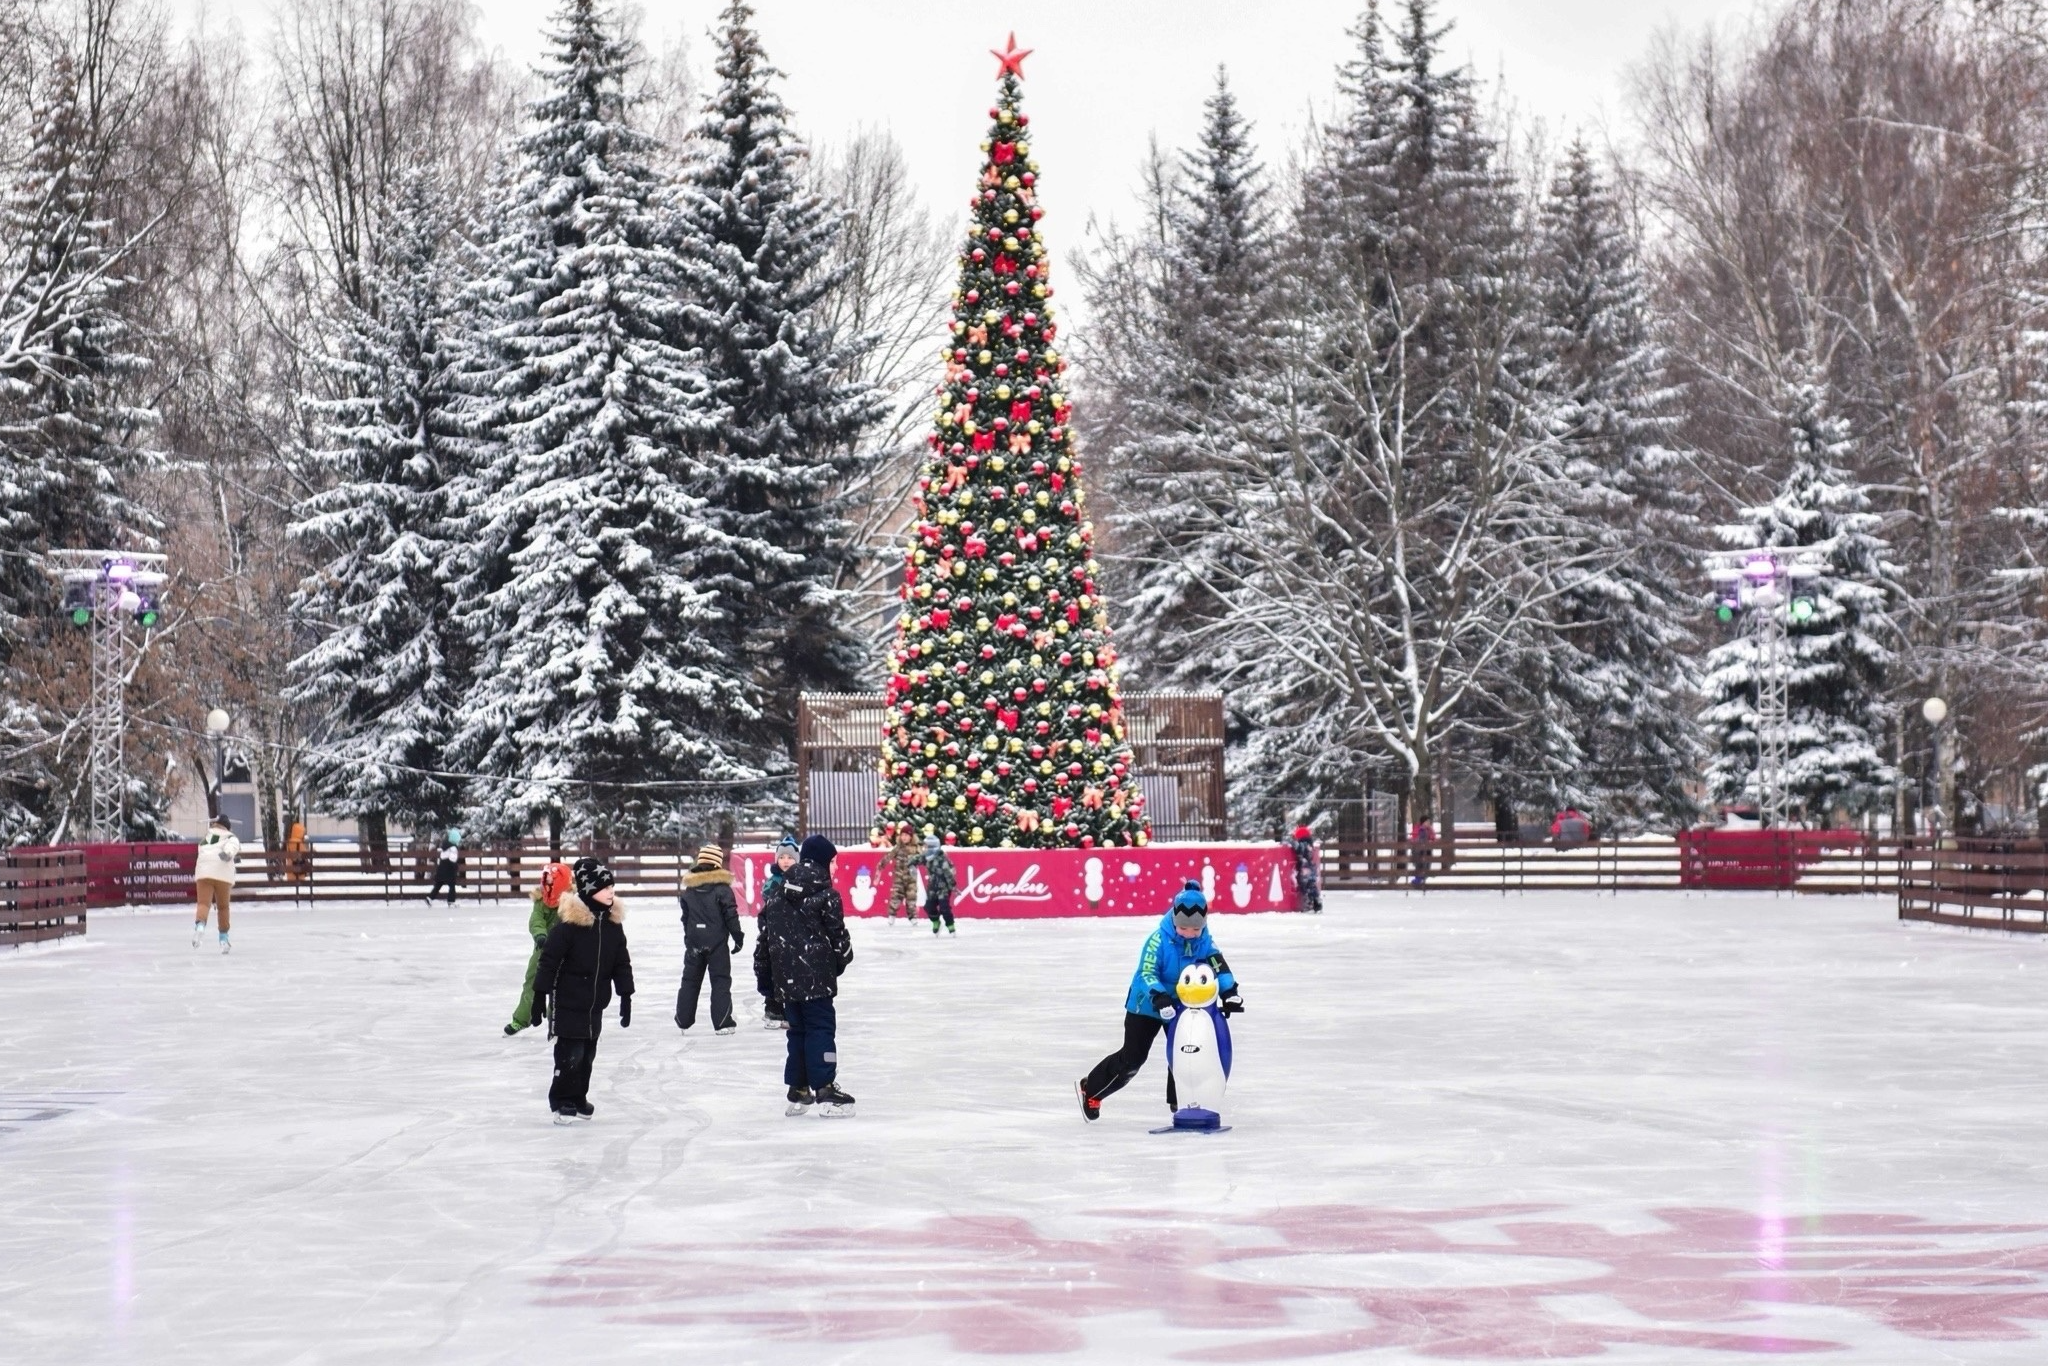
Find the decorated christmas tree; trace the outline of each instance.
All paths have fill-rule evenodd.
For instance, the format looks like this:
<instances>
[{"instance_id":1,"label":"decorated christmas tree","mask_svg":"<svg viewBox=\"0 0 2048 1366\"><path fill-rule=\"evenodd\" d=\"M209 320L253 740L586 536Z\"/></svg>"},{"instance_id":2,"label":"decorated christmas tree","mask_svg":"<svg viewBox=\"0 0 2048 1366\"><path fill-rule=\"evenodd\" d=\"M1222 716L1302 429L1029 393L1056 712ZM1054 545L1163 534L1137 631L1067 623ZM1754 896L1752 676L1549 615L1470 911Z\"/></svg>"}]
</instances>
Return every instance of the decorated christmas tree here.
<instances>
[{"instance_id":1,"label":"decorated christmas tree","mask_svg":"<svg viewBox=\"0 0 2048 1366\"><path fill-rule=\"evenodd\" d=\"M1021 51L1012 36L1001 61L998 98L963 254L930 453L917 485L896 645L890 657L878 836L904 827L963 846L1088 847L1142 844L1147 838L1117 686L1118 664L1099 591L1066 390L1066 363L1057 349L1046 251L1039 234L1038 173L1021 99Z\"/></svg>"}]
</instances>

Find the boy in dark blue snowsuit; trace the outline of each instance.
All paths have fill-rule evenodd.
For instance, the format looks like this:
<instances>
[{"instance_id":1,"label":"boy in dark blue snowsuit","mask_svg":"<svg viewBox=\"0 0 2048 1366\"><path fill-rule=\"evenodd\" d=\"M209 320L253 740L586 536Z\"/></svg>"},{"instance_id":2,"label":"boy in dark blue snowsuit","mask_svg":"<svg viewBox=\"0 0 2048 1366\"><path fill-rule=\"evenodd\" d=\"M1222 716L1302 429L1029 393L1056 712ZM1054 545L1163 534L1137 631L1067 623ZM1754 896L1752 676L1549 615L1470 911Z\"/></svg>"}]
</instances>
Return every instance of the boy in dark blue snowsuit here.
<instances>
[{"instance_id":1,"label":"boy in dark blue snowsuit","mask_svg":"<svg viewBox=\"0 0 2048 1366\"><path fill-rule=\"evenodd\" d=\"M1204 961L1214 970L1220 994L1220 1008L1228 1015L1243 1009L1234 975L1212 941L1207 926L1207 903L1197 883L1189 880L1147 940L1127 994L1123 1046L1103 1059L1076 1087L1085 1120L1099 1119L1101 1100L1126 1086L1144 1066L1155 1038L1179 1009L1175 988L1184 967ZM1173 1081L1169 1072L1167 1091L1168 1109L1176 1108Z\"/></svg>"}]
</instances>

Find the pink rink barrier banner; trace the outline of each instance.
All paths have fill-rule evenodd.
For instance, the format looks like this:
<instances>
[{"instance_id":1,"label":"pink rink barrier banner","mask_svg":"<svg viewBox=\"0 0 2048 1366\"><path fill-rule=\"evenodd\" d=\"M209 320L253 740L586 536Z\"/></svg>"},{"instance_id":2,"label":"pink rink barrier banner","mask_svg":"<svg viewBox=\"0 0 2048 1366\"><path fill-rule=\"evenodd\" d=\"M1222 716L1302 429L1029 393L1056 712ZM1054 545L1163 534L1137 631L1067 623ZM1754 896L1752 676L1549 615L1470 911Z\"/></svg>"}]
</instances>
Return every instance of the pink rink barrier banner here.
<instances>
[{"instance_id":1,"label":"pink rink barrier banner","mask_svg":"<svg viewBox=\"0 0 2048 1366\"><path fill-rule=\"evenodd\" d=\"M1041 918L1083 916L1159 916L1188 878L1198 881L1215 912L1294 911L1298 906L1291 853L1284 844L1240 844L1155 844L1133 849L948 849L958 885L953 902L956 915L989 918ZM884 849L860 847L841 850L834 864L834 880L849 916L880 916L886 912L889 890ZM763 883L773 863L770 850L734 850L730 862L740 905L750 914L759 913ZM922 914L925 881L920 870L917 913Z\"/></svg>"}]
</instances>

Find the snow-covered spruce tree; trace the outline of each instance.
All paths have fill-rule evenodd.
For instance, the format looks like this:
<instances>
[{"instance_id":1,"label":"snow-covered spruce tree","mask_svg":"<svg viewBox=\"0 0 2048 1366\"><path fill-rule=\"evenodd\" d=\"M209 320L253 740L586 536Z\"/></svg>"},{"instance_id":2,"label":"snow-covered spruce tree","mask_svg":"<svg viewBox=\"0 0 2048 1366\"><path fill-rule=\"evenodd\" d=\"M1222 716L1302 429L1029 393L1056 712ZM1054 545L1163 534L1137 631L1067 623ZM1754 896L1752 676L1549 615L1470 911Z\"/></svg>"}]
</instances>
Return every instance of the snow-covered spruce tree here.
<instances>
[{"instance_id":1,"label":"snow-covered spruce tree","mask_svg":"<svg viewBox=\"0 0 2048 1366\"><path fill-rule=\"evenodd\" d=\"M835 581L858 552L836 491L862 460L861 436L882 414L883 402L871 385L846 379L866 338L836 338L824 324L822 304L844 275L831 267L838 213L809 186L806 149L793 134L747 0L731 0L722 12L716 71L719 82L688 145L671 232L687 286L678 343L699 354L717 422L699 427L691 443L700 471L692 485L711 533L691 564L692 579L714 602L723 654L745 660L766 712L767 742L786 752L793 742L796 696L803 690L843 691L856 686L872 657Z\"/></svg>"},{"instance_id":2,"label":"snow-covered spruce tree","mask_svg":"<svg viewBox=\"0 0 2048 1366\"><path fill-rule=\"evenodd\" d=\"M470 444L458 428L460 343L465 323L456 233L450 208L430 173L416 169L403 177L382 216L383 259L361 281L369 306L343 305L326 371L339 398L309 398L304 405L321 445L312 454L328 485L300 506L289 533L324 561L298 594L293 610L318 640L293 662L291 699L319 708L318 742L306 761L308 785L337 814L395 820L410 829L431 829L456 817L464 797L459 783L447 777L446 744L466 685L465 650L446 576L460 558L450 514L448 491L466 472Z\"/></svg>"},{"instance_id":3,"label":"snow-covered spruce tree","mask_svg":"<svg viewBox=\"0 0 2048 1366\"><path fill-rule=\"evenodd\" d=\"M1230 537L1217 530L1238 520L1235 499L1210 452L1242 447L1246 388L1254 374L1272 303L1273 250L1263 173L1224 71L1219 68L1199 144L1182 156L1178 176L1156 164L1146 181L1148 232L1135 239L1109 241L1105 260L1086 271L1094 322L1084 368L1105 415L1097 432L1112 510L1105 585L1124 608L1123 646L1134 667L1156 683L1212 683L1211 655L1196 645L1198 628L1228 614L1223 563L1231 559Z\"/></svg>"},{"instance_id":4,"label":"snow-covered spruce tree","mask_svg":"<svg viewBox=\"0 0 2048 1366\"><path fill-rule=\"evenodd\" d=\"M1844 466L1850 446L1846 422L1831 411L1825 382L1809 377L1788 385L1782 407L1792 457L1779 493L1771 502L1743 510L1740 522L1717 529L1724 544L1732 548L1810 547L1822 552L1824 566L1777 607L1788 631L1788 791L1810 822L1825 822L1838 807L1857 814L1883 802L1896 776L1881 755L1889 724L1884 689L1889 664L1885 546L1867 492ZM1702 719L1719 748L1706 769L1711 790L1718 801L1757 800L1759 659L1754 635L1745 628L1707 654L1705 687L1710 701Z\"/></svg>"},{"instance_id":5,"label":"snow-covered spruce tree","mask_svg":"<svg viewBox=\"0 0 2048 1366\"><path fill-rule=\"evenodd\" d=\"M466 418L483 440L474 468L453 492L466 553L455 587L474 668L449 747L456 764L475 773L470 822L479 828L524 833L540 821L612 831L665 827L684 800L672 784L757 777L762 754L752 742L760 715L744 662L731 654L714 595L699 586L697 564L718 533L704 521L703 470L690 453L711 442L724 416L709 394L698 355L677 346L685 283L660 213L664 188L649 165L652 143L629 123L625 85L631 50L595 0L564 0L508 202L500 207L482 360L467 367L488 382Z\"/></svg>"},{"instance_id":6,"label":"snow-covered spruce tree","mask_svg":"<svg viewBox=\"0 0 2048 1366\"><path fill-rule=\"evenodd\" d=\"M965 247L931 453L918 485L897 644L891 655L879 834L905 826L963 845L1084 847L1141 844L1146 836L1117 687L1118 665L1099 591L1072 436L1065 361L1058 352L1027 116L1021 111L1020 62L1013 40L1002 71Z\"/></svg>"},{"instance_id":7,"label":"snow-covered spruce tree","mask_svg":"<svg viewBox=\"0 0 2048 1366\"><path fill-rule=\"evenodd\" d=\"M63 754L48 717L25 694L22 655L52 613L54 588L44 569L43 550L131 543L154 530L154 521L123 495L122 479L143 457L133 440L157 415L124 399L124 381L142 366L120 305L121 265L131 245L113 243L92 171L89 134L76 76L67 59L54 62L25 160L0 205L0 533L11 552L0 556L0 752L0 840L9 843L50 833L83 780L84 766ZM138 811L161 807L151 784L131 778Z\"/></svg>"},{"instance_id":8,"label":"snow-covered spruce tree","mask_svg":"<svg viewBox=\"0 0 2048 1366\"><path fill-rule=\"evenodd\" d=\"M1695 808L1687 789L1702 760L1685 623L1697 598L1685 583L1697 570L1683 558L1694 537L1694 520L1679 487L1683 457L1668 446L1679 396L1666 381L1633 242L1620 206L1582 142L1573 142L1540 207L1532 273L1539 316L1537 394L1561 463L1558 488L1576 499L1569 518L1579 543L1562 569L1562 592L1548 611L1538 690L1555 708L1541 732L1557 741L1552 756L1565 780L1544 798L1584 808L1604 829L1686 824Z\"/></svg>"},{"instance_id":9,"label":"snow-covered spruce tree","mask_svg":"<svg viewBox=\"0 0 2048 1366\"><path fill-rule=\"evenodd\" d=\"M1244 458L1231 471L1242 505L1256 511L1237 540L1256 570L1236 580L1229 623L1208 641L1251 730L1234 763L1237 809L1270 814L1358 793L1367 771L1382 769L1381 789L1407 789L1412 816L1434 818L1437 780L1451 751L1472 755L1496 727L1520 723L1501 690L1506 670L1540 625L1557 556L1557 493L1528 404L1528 324L1520 256L1520 203L1479 110L1469 71L1444 67L1427 0L1410 0L1391 42L1372 6L1355 32L1359 51L1341 75L1346 107L1305 178L1284 282L1286 317L1260 388L1273 459Z\"/></svg>"}]
</instances>

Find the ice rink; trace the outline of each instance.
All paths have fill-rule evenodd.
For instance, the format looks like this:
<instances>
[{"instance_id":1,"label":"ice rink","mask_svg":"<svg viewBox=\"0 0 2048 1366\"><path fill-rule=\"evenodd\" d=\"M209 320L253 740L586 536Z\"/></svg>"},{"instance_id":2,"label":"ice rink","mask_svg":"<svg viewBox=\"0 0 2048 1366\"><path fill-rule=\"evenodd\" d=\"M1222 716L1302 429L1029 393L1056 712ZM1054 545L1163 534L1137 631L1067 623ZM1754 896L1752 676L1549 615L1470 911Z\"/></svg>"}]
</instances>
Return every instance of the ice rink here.
<instances>
[{"instance_id":1,"label":"ice rink","mask_svg":"<svg viewBox=\"0 0 2048 1366\"><path fill-rule=\"evenodd\" d=\"M1044 1356L1076 1361L1555 1361L1703 1364L1778 1353L1880 1363L2041 1363L2048 1343L2048 943L1896 924L1888 900L1749 896L1451 895L1336 895L1326 916L1220 916L1214 932L1245 986L1226 1136L1148 1135L1165 1117L1161 1059L1085 1127L1071 1082L1117 1041L1123 994L1147 921L962 922L957 938L864 920L840 1001L842 1083L860 1099L855 1120L783 1117L780 1050L747 983L738 1035L678 1034L670 1019L682 944L672 904L636 899L628 915L641 989L632 1030L607 1025L592 1091L595 1122L557 1129L544 1107L549 1047L538 1031L503 1038L525 960L524 907L238 909L233 956L190 948L182 914L95 914L87 944L0 959L0 1359L10 1363L620 1362L915 1363Z\"/></svg>"}]
</instances>

